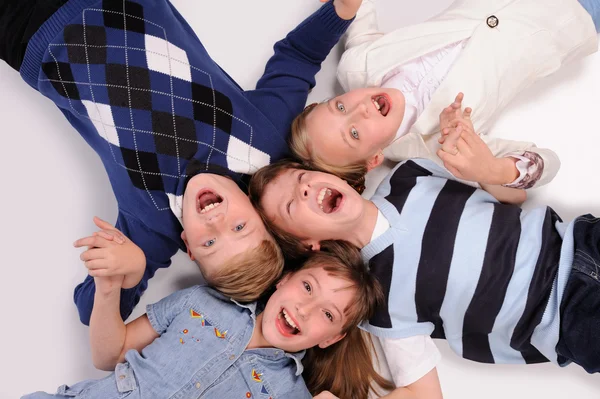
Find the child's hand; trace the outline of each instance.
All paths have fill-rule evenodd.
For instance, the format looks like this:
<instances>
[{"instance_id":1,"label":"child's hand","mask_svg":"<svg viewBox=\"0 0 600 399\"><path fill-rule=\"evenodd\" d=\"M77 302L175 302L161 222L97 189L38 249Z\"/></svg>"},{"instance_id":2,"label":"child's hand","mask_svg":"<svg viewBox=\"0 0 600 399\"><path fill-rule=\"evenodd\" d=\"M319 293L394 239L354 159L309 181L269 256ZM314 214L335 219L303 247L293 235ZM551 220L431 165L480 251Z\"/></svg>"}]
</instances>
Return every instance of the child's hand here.
<instances>
[{"instance_id":1,"label":"child's hand","mask_svg":"<svg viewBox=\"0 0 600 399\"><path fill-rule=\"evenodd\" d=\"M447 136L443 142L442 149L438 150L437 154L444 163L445 167L456 177L465 180L477 182L481 184L498 185L510 183L516 179L518 172L512 160L507 158L496 158L492 153L485 142L476 134L470 117L472 109L466 108L461 117L450 122L447 128Z\"/></svg>"},{"instance_id":2,"label":"child's hand","mask_svg":"<svg viewBox=\"0 0 600 399\"><path fill-rule=\"evenodd\" d=\"M99 218L95 217L93 222L102 230L91 236L79 239L74 244L75 247L88 247L88 249L81 254L80 258L84 261L89 273L92 277L106 277L123 276L122 288L131 288L138 284L144 273L146 265L146 260L143 251L129 239L111 225ZM116 241L121 239L123 243Z\"/></svg>"},{"instance_id":3,"label":"child's hand","mask_svg":"<svg viewBox=\"0 0 600 399\"><path fill-rule=\"evenodd\" d=\"M462 101L464 97L463 93L459 92L455 98L454 102L449 105L448 107L444 108L439 117L439 121L441 136L439 141L442 145L449 132L450 124L454 121L462 116Z\"/></svg>"},{"instance_id":4,"label":"child's hand","mask_svg":"<svg viewBox=\"0 0 600 399\"><path fill-rule=\"evenodd\" d=\"M343 19L348 20L354 18L363 0L333 0L335 9L338 16ZM320 0L320 2L324 3L330 0Z\"/></svg>"}]
</instances>

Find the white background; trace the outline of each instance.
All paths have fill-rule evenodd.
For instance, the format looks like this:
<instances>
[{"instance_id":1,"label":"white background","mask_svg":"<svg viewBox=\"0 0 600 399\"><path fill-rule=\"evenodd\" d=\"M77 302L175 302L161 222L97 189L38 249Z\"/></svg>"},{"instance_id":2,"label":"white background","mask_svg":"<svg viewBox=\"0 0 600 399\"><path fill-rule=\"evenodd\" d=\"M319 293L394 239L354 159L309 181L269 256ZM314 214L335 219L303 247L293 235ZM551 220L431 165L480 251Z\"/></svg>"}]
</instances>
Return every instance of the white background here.
<instances>
[{"instance_id":1,"label":"white background","mask_svg":"<svg viewBox=\"0 0 600 399\"><path fill-rule=\"evenodd\" d=\"M85 277L85 270L78 258L80 252L72 247L73 240L93 232L92 215L98 215L112 222L116 219L116 205L108 180L99 160L52 103L27 86L14 71L2 63L0 67L0 167L3 179L0 200L0 274L0 398L14 398L35 390L54 391L60 384L104 376L91 365L86 327L79 323L72 297L73 288ZM555 180L547 187L531 191L527 207L549 203L566 221L587 211L600 216L600 194L598 174L600 139L600 100L600 55L596 54L580 62L570 65L519 95L496 123L503 137L533 141L540 146L555 149L562 161L562 168ZM253 88L272 52L272 45L319 5L316 0L226 0L212 1L174 0L175 4L194 29L214 59L246 89ZM528 366L482 365L460 359L449 350L445 342L438 342L443 355L439 371L445 397L449 399L564 398L600 398L600 375L591 376L575 365L563 369L549 364ZM380 0L378 6L381 24L385 30L421 21L438 13L450 4L450 0L411 1L407 0ZM197 269L179 252L170 268L158 272L133 316L140 315L146 303L155 301L177 289L194 284L200 278ZM341 49L335 48L317 78L317 85L309 100L320 101L340 91L334 77Z\"/></svg>"}]
</instances>

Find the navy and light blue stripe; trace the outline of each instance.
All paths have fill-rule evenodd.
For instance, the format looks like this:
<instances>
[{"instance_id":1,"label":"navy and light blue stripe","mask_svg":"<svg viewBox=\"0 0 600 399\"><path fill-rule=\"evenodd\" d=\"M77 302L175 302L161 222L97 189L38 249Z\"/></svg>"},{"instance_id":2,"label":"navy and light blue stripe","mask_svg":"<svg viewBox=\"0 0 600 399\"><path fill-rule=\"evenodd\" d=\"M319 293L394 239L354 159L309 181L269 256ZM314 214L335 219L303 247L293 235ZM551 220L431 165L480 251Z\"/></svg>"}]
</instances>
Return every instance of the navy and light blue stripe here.
<instances>
[{"instance_id":1,"label":"navy and light blue stripe","mask_svg":"<svg viewBox=\"0 0 600 399\"><path fill-rule=\"evenodd\" d=\"M392 228L362 249L363 257L386 290L386 303L378 309L376 316L363 327L378 336L397 338L429 333L435 338L445 338L456 353L468 359L488 363L535 363L550 360L556 362L556 354L548 350L558 339L558 332L542 321L548 303L560 303L561 290L553 290L562 253L568 255L573 247L566 245L561 250L563 225L557 215L548 207L525 211L516 206L500 204L487 192L449 180L450 174L430 161L414 160L398 165L383 181L372 200L388 220ZM560 318L556 313L553 322ZM571 265L560 265L564 269ZM553 305L552 311L559 312Z\"/></svg>"}]
</instances>

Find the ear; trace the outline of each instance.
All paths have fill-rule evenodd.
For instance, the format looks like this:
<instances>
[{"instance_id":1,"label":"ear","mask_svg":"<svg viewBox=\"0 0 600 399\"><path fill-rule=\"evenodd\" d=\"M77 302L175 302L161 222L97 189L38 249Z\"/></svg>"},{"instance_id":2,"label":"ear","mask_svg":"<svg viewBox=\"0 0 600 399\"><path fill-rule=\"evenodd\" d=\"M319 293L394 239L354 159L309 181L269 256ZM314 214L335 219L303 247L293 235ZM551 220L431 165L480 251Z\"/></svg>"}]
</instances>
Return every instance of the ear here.
<instances>
[{"instance_id":1,"label":"ear","mask_svg":"<svg viewBox=\"0 0 600 399\"><path fill-rule=\"evenodd\" d=\"M310 240L304 240L303 243L310 251L320 251L320 243L318 240L314 240L308 239Z\"/></svg>"},{"instance_id":2,"label":"ear","mask_svg":"<svg viewBox=\"0 0 600 399\"><path fill-rule=\"evenodd\" d=\"M346 336L346 333L342 333L344 334L339 334L318 344L319 348L324 349L334 344L342 339Z\"/></svg>"},{"instance_id":3,"label":"ear","mask_svg":"<svg viewBox=\"0 0 600 399\"><path fill-rule=\"evenodd\" d=\"M192 261L195 261L195 257L194 256L191 252L189 248L189 247L186 235L184 229L181 234L181 238L184 242L185 246L186 244L187 253L189 257Z\"/></svg>"},{"instance_id":4,"label":"ear","mask_svg":"<svg viewBox=\"0 0 600 399\"><path fill-rule=\"evenodd\" d=\"M285 274L276 285L277 290L278 289L288 281L290 277L291 273L289 272Z\"/></svg>"},{"instance_id":5,"label":"ear","mask_svg":"<svg viewBox=\"0 0 600 399\"><path fill-rule=\"evenodd\" d=\"M383 163L384 159L384 157L383 153L380 149L376 154L371 157L367 162L367 170L369 171L379 166Z\"/></svg>"}]
</instances>

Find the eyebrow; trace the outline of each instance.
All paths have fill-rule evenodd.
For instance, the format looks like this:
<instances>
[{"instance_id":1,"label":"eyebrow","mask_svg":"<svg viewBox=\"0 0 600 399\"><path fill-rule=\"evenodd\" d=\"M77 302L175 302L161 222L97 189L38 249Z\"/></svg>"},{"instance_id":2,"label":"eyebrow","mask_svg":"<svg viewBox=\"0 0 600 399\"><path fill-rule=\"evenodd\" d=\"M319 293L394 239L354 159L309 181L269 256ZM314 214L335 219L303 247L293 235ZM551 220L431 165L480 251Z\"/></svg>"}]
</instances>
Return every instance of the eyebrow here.
<instances>
[{"instance_id":1,"label":"eyebrow","mask_svg":"<svg viewBox=\"0 0 600 399\"><path fill-rule=\"evenodd\" d=\"M312 273L308 272L308 274L315 282L320 292L321 291L322 291L320 284L318 280ZM333 307L338 314L339 315L337 315L340 321L342 321L342 314L335 304L332 302L330 302L332 307Z\"/></svg>"}]
</instances>

